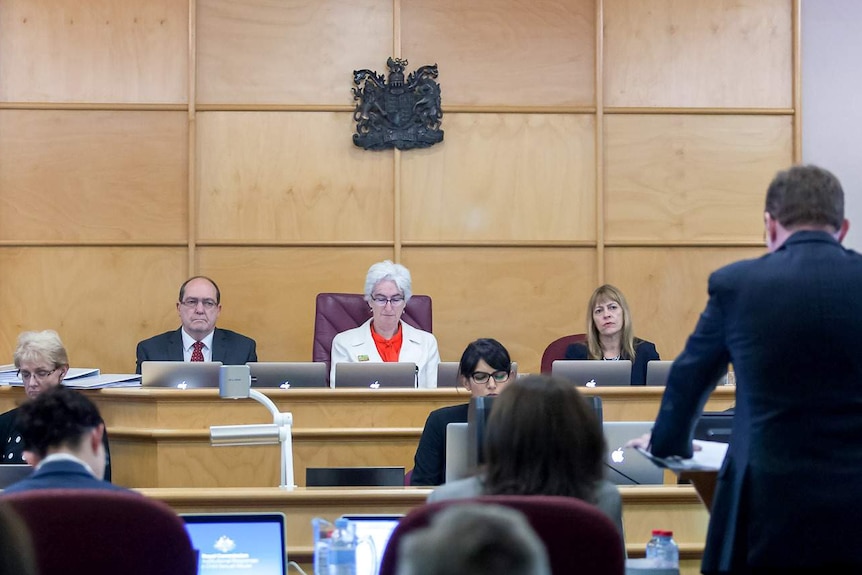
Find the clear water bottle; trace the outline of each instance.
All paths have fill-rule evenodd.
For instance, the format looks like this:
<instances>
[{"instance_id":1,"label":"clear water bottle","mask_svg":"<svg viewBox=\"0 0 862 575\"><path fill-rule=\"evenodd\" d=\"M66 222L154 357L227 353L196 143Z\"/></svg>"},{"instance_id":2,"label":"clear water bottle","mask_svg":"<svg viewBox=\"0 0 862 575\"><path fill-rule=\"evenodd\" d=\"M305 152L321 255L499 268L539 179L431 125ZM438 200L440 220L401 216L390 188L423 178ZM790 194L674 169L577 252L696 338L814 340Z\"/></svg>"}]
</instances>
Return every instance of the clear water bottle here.
<instances>
[{"instance_id":1,"label":"clear water bottle","mask_svg":"<svg viewBox=\"0 0 862 575\"><path fill-rule=\"evenodd\" d=\"M357 542L354 527L347 519L340 518L335 521L335 528L332 533L329 544L328 565L329 575L356 575L356 554Z\"/></svg>"},{"instance_id":2,"label":"clear water bottle","mask_svg":"<svg viewBox=\"0 0 862 575\"><path fill-rule=\"evenodd\" d=\"M314 554L313 558L314 570L314 575L329 575L328 561L329 553L329 546L334 526L329 522L321 518L313 518L312 522L314 538Z\"/></svg>"},{"instance_id":3,"label":"clear water bottle","mask_svg":"<svg viewBox=\"0 0 862 575\"><path fill-rule=\"evenodd\" d=\"M653 530L651 538L646 547L646 558L652 560L655 567L668 568L679 568L679 549L677 544L673 539L673 532L664 530Z\"/></svg>"}]
</instances>

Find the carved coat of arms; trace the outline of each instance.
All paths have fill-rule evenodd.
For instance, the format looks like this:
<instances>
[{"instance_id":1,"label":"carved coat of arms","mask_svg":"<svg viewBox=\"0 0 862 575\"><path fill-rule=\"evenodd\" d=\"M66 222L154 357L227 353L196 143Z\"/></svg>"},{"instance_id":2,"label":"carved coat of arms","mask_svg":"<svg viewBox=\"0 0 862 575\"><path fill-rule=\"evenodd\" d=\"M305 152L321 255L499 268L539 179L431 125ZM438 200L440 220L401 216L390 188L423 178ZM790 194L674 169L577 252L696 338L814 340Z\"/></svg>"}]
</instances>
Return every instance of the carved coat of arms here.
<instances>
[{"instance_id":1,"label":"carved coat of arms","mask_svg":"<svg viewBox=\"0 0 862 575\"><path fill-rule=\"evenodd\" d=\"M402 150L428 147L443 140L443 132L440 128L442 118L440 86L434 79L438 76L437 65L423 66L409 74L405 82L404 70L407 64L407 60L389 58L387 62L390 71L387 83L383 75L367 69L354 71L354 86L352 90L356 106L353 117L357 124L353 140L355 145L367 149L375 150L397 148Z\"/></svg>"}]
</instances>

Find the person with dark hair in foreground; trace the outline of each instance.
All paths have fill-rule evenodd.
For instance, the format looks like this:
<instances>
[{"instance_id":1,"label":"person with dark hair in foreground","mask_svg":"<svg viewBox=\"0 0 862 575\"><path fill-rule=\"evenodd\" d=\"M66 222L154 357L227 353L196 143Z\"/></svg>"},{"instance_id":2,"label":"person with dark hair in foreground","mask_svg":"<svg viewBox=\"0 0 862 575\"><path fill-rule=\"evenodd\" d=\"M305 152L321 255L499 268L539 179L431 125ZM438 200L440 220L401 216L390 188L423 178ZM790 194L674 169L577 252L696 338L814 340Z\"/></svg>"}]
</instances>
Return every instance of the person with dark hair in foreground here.
<instances>
[{"instance_id":1,"label":"person with dark hair in foreground","mask_svg":"<svg viewBox=\"0 0 862 575\"><path fill-rule=\"evenodd\" d=\"M471 397L494 396L498 395L508 383L517 377L509 353L502 344L492 338L483 338L471 342L464 351L459 364L458 375L459 384L469 391ZM430 413L424 426L414 459L414 466L410 482L413 486L438 485L444 483L446 460L446 432L448 423L466 423L468 419L468 403L436 409Z\"/></svg>"},{"instance_id":2,"label":"person with dark hair in foreground","mask_svg":"<svg viewBox=\"0 0 862 575\"><path fill-rule=\"evenodd\" d=\"M105 467L105 452L102 440L104 429L104 424L96 406L81 393L61 386L57 386L42 393L37 397L21 405L19 409L19 423L25 456L36 469L30 476L6 488L4 494L36 489L71 488L125 490L102 479Z\"/></svg>"},{"instance_id":3,"label":"person with dark hair in foreground","mask_svg":"<svg viewBox=\"0 0 862 575\"><path fill-rule=\"evenodd\" d=\"M482 575L551 575L546 549L522 513L501 506L465 504L451 507L434 516L430 526L405 535L399 546L397 575L444 575L459 574Z\"/></svg>"},{"instance_id":4,"label":"person with dark hair in foreground","mask_svg":"<svg viewBox=\"0 0 862 575\"><path fill-rule=\"evenodd\" d=\"M828 171L814 166L797 166L778 173L768 188L763 216L768 253L760 258L733 263L711 274L708 285L709 301L684 349L673 364L651 438L653 455L691 457L693 428L710 393L731 362L736 376L736 403L732 434L723 468L719 471L702 565L702 573L862 573L862 480L862 356L856 336L862 332L862 256L840 245L849 227L844 215L844 194L838 179Z\"/></svg>"},{"instance_id":5,"label":"person with dark hair in foreground","mask_svg":"<svg viewBox=\"0 0 862 575\"><path fill-rule=\"evenodd\" d=\"M622 537L622 505L618 488L604 478L604 459L606 447L601 426L593 409L569 381L541 375L531 375L511 382L496 401L488 421L484 445L486 465L482 475L448 483L436 488L428 498L429 502L451 499L469 498L484 495L548 495L573 497L597 505L616 525Z\"/></svg>"}]
</instances>

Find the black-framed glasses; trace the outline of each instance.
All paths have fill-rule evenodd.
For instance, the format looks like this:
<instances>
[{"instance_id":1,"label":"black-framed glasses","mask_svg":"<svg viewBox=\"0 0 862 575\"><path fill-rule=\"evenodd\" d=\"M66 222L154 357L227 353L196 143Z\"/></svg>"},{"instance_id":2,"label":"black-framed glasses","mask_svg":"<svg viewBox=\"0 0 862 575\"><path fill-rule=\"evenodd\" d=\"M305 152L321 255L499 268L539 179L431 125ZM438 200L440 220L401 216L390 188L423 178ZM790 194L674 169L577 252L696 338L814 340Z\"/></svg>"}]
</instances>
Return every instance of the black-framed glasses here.
<instances>
[{"instance_id":1,"label":"black-framed glasses","mask_svg":"<svg viewBox=\"0 0 862 575\"><path fill-rule=\"evenodd\" d=\"M212 310L218 305L216 301L211 299L205 299L189 298L182 301L181 304L184 307L190 309L196 309L199 304L203 306L207 310Z\"/></svg>"},{"instance_id":2,"label":"black-framed glasses","mask_svg":"<svg viewBox=\"0 0 862 575\"><path fill-rule=\"evenodd\" d=\"M491 373L478 371L474 372L470 375L470 378L474 383L487 385L492 379L495 384L500 384L505 382L509 379L511 372L506 370L498 370Z\"/></svg>"},{"instance_id":3,"label":"black-framed glasses","mask_svg":"<svg viewBox=\"0 0 862 575\"><path fill-rule=\"evenodd\" d=\"M55 367L55 368L49 371L47 370L38 370L33 372L18 370L17 375L24 383L32 378L34 378L36 381L41 382L59 369Z\"/></svg>"},{"instance_id":4,"label":"black-framed glasses","mask_svg":"<svg viewBox=\"0 0 862 575\"><path fill-rule=\"evenodd\" d=\"M377 296L372 296L371 301L373 304L379 307L385 307L388 303L392 305L392 307L397 307L405 302L405 297L401 295L396 295L389 298L381 295L375 295Z\"/></svg>"}]
</instances>

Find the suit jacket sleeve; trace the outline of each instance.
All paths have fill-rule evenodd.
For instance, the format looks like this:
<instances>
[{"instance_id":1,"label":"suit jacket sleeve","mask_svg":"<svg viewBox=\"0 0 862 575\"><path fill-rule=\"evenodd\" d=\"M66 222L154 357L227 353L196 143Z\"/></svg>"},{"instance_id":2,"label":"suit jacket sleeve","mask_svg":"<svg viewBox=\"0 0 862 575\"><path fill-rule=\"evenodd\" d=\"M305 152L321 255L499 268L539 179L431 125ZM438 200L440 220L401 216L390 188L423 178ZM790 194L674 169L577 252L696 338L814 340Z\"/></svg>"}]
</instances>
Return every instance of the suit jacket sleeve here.
<instances>
[{"instance_id":1,"label":"suit jacket sleeve","mask_svg":"<svg viewBox=\"0 0 862 575\"><path fill-rule=\"evenodd\" d=\"M574 343L567 346L564 356L566 360L587 360L587 348L584 344L580 343Z\"/></svg>"},{"instance_id":2,"label":"suit jacket sleeve","mask_svg":"<svg viewBox=\"0 0 862 575\"><path fill-rule=\"evenodd\" d=\"M331 350L330 377L329 379L331 387L335 387L335 374L336 364L338 363L351 361L348 351L347 343L348 339L346 335L347 332L343 332L338 334L333 338Z\"/></svg>"},{"instance_id":3,"label":"suit jacket sleeve","mask_svg":"<svg viewBox=\"0 0 862 575\"><path fill-rule=\"evenodd\" d=\"M681 355L676 358L671 370L651 438L651 452L657 456L662 457L676 455L688 458L692 456L692 442L695 423L718 380L727 369L729 354L726 347L724 317L721 303L722 283L735 281L730 277L725 278L720 270L711 275L709 282L709 299L694 331L689 338Z\"/></svg>"},{"instance_id":4,"label":"suit jacket sleeve","mask_svg":"<svg viewBox=\"0 0 862 575\"><path fill-rule=\"evenodd\" d=\"M411 478L410 484L416 486L440 485L445 481L445 423L442 419L440 410L435 410L430 413L426 421L414 458L414 466Z\"/></svg>"}]
</instances>

